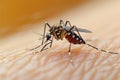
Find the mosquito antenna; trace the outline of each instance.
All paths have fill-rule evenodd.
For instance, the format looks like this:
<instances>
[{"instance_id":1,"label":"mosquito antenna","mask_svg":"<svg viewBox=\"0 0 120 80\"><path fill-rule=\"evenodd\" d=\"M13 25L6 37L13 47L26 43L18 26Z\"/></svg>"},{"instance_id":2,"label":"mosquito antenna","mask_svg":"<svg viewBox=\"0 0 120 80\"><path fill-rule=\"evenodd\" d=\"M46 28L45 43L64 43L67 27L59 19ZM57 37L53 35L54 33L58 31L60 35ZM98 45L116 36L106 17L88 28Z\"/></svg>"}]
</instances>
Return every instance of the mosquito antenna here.
<instances>
[{"instance_id":1,"label":"mosquito antenna","mask_svg":"<svg viewBox=\"0 0 120 80\"><path fill-rule=\"evenodd\" d=\"M112 54L120 54L118 53L112 52L101 49L98 48L90 44L85 44L88 45L90 47L91 47L102 52L104 52Z\"/></svg>"}]
</instances>

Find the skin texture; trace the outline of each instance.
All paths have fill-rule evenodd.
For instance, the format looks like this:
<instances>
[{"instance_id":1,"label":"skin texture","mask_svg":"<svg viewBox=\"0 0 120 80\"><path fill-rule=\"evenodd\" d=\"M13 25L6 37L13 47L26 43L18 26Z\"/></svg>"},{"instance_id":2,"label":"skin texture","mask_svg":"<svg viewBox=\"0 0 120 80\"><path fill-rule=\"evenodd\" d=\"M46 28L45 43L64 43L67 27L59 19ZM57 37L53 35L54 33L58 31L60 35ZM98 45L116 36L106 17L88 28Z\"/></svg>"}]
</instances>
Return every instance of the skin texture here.
<instances>
[{"instance_id":1,"label":"skin texture","mask_svg":"<svg viewBox=\"0 0 120 80\"><path fill-rule=\"evenodd\" d=\"M40 36L33 33L28 30L27 30L14 35L5 39L1 40L0 45L3 47L0 47L0 78L2 80L8 79L9 80L20 80L18 79L27 80L119 80L120 76L120 54L114 54L104 53L96 50L86 45L72 45L71 54L71 56L73 60L73 64L70 63L70 58L68 54L69 46L69 42L66 40L58 41L54 40L52 48L46 50L40 53L38 51L43 47L37 48L39 49L32 51L27 50L34 47L35 47L41 43L41 40L37 40ZM119 15L120 11L118 10L120 6L120 1L115 1L107 2L107 1L103 3L92 3L88 5L88 4L84 6L81 8L79 6L71 10L60 15L56 18L50 19L48 21L51 25L59 22L59 19L67 20L66 19L70 20L72 25L76 25L76 26L91 30L93 33L89 34L85 33L81 33L81 34L87 43L91 44L98 47L98 48L119 53L120 53L120 23L120 19ZM43 27L38 27L44 25L44 23L40 23L42 24L36 24L30 25L36 27L32 29L36 31L42 33L43 31Z\"/></svg>"}]
</instances>

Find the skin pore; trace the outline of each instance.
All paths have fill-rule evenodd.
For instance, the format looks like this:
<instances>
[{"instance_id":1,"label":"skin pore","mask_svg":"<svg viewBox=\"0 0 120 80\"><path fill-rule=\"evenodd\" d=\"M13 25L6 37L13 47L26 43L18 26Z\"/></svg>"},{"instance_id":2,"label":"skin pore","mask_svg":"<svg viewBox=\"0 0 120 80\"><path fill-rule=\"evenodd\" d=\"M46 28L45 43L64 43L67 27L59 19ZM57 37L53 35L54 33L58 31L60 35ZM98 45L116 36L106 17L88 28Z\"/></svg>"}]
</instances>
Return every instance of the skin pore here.
<instances>
[{"instance_id":1,"label":"skin pore","mask_svg":"<svg viewBox=\"0 0 120 80\"><path fill-rule=\"evenodd\" d=\"M6 79L13 80L20 80L18 79L27 80L119 80L120 76L120 54L114 54L106 53L99 51L96 50L88 46L83 44L81 45L71 45L71 58L72 56L74 67L70 62L70 58L68 54L69 47L69 43L67 40L63 39L62 41L58 41L54 39L52 47L42 52L38 53L42 47L39 48L35 50L31 51L26 50L26 48L33 48L38 45L41 44L41 40L36 40L40 37L28 31L26 31L12 36L0 42L1 46L0 57L0 79L2 80ZM60 15L60 18L64 19L64 17L70 20L70 21L72 25L76 25L78 27L84 27L84 28L92 31L93 32L89 34L85 33L80 33L83 38L86 42L95 46L101 49L103 49L109 51L120 53L120 27L119 20L120 22L119 14L119 10L117 10L118 6L120 6L118 2L113 2L115 3L110 3L100 4L96 6L96 5L91 7L87 7L86 11L82 11L85 13L83 15L79 8L79 7L63 14L64 15ZM39 33L43 33L43 27L42 28L38 27L40 26L44 26L44 23L40 24L30 26L38 26L34 29L39 31ZM59 20L53 19L49 20L48 21L51 25L55 23L59 22ZM74 16L74 19L73 17L71 18L70 16ZM90 41L86 40L90 38Z\"/></svg>"}]
</instances>

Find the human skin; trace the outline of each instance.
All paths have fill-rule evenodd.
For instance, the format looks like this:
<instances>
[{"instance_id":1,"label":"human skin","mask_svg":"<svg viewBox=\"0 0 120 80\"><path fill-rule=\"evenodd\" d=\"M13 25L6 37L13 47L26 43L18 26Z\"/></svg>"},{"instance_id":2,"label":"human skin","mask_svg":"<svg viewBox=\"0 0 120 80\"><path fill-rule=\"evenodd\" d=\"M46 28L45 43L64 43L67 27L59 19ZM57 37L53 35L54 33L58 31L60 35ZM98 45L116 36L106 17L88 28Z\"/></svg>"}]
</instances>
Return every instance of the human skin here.
<instances>
[{"instance_id":1,"label":"human skin","mask_svg":"<svg viewBox=\"0 0 120 80\"><path fill-rule=\"evenodd\" d=\"M57 18L65 20L67 19L70 20L71 24L80 27L84 26L84 28L92 31L93 32L89 34L87 33L80 33L83 38L86 42L95 46L101 49L102 49L119 53L119 54L114 54L106 53L99 51L96 50L86 45L72 45L71 52L71 54L74 65L71 64L69 54L68 56L69 42L66 40L58 41L54 39L53 46L50 48L42 52L38 52L41 48L41 47L36 50L32 51L27 50L40 44L42 42L38 40L36 43L37 38L42 37L28 31L22 32L18 34L1 41L0 45L2 45L1 49L0 66L0 79L2 80L6 79L13 80L20 80L18 79L27 80L119 80L120 76L120 59L119 61L120 56L120 26L119 22L120 20L119 15L120 11L118 10L120 5L116 0L116 2L94 5L91 7L85 7L83 11L78 7L70 11L63 14L59 15L60 17ZM55 18L51 19L50 18L47 22L51 25L60 21L55 17ZM43 28L36 27L35 30L40 32L38 33L43 33ZM35 25L30 25L33 26L43 26L44 28L44 23L43 23ZM90 41L87 40L89 39Z\"/></svg>"}]
</instances>

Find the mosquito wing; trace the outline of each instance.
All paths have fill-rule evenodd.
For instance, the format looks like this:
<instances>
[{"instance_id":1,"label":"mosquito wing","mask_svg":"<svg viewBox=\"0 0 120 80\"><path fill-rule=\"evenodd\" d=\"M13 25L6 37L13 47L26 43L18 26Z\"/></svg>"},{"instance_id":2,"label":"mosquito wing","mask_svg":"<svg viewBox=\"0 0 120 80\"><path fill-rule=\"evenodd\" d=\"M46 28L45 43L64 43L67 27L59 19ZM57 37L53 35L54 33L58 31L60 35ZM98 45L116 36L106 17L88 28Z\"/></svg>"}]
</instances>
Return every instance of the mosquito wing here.
<instances>
[{"instance_id":1,"label":"mosquito wing","mask_svg":"<svg viewBox=\"0 0 120 80\"><path fill-rule=\"evenodd\" d=\"M92 31L85 29L81 28L77 28L79 32L90 33L92 33ZM70 30L71 27L65 26L63 27L67 30ZM74 29L73 27L72 31L76 31L75 27Z\"/></svg>"}]
</instances>

